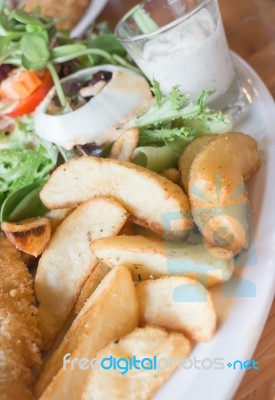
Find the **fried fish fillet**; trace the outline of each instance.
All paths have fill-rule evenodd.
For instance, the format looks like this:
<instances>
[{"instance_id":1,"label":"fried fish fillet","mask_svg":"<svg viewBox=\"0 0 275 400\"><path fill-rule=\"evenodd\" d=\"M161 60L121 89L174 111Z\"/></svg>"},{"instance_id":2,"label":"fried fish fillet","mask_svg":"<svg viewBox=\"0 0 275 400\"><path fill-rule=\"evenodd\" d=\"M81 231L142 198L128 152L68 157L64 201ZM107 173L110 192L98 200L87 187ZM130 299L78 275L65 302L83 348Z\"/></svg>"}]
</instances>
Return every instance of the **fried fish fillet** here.
<instances>
[{"instance_id":1,"label":"fried fish fillet","mask_svg":"<svg viewBox=\"0 0 275 400\"><path fill-rule=\"evenodd\" d=\"M57 19L59 28L67 29L71 29L77 24L84 14L89 4L90 0L78 0L77 2L74 0L61 0L57 1L49 0L25 0L25 7L26 11L32 11L39 7L41 11L41 16L49 16Z\"/></svg>"},{"instance_id":2,"label":"fried fish fillet","mask_svg":"<svg viewBox=\"0 0 275 400\"><path fill-rule=\"evenodd\" d=\"M24 263L21 258L20 254L4 235L0 235L0 396L1 400L28 400L32 398L31 386L33 382L33 371L40 365L40 355L39 351L40 343L40 334L37 327L37 310L34 305L33 284L31 276Z\"/></svg>"}]
</instances>

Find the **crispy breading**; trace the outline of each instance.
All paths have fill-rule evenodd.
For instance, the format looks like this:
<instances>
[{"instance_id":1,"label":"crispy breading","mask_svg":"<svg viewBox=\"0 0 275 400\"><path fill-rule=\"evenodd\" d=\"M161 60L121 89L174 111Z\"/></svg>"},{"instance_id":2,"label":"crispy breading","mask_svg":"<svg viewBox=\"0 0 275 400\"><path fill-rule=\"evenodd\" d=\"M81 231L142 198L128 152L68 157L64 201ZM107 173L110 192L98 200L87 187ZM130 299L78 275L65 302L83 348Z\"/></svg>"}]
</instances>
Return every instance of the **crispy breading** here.
<instances>
[{"instance_id":1,"label":"crispy breading","mask_svg":"<svg viewBox=\"0 0 275 400\"><path fill-rule=\"evenodd\" d=\"M71 29L77 24L84 14L91 0L77 0L77 2L74 0L60 0L56 1L52 0L25 0L25 7L26 11L32 11L39 7L41 11L41 16L48 16L52 17L56 19L61 22L57 24L59 28L67 29Z\"/></svg>"},{"instance_id":2,"label":"crispy breading","mask_svg":"<svg viewBox=\"0 0 275 400\"><path fill-rule=\"evenodd\" d=\"M33 285L32 278L27 268L22 259L20 254L5 236L0 234L0 394L1 400L27 400L32 399L31 386L33 382L33 370L40 365L40 355L39 351L40 343L40 334L37 327L37 310L34 304Z\"/></svg>"}]
</instances>

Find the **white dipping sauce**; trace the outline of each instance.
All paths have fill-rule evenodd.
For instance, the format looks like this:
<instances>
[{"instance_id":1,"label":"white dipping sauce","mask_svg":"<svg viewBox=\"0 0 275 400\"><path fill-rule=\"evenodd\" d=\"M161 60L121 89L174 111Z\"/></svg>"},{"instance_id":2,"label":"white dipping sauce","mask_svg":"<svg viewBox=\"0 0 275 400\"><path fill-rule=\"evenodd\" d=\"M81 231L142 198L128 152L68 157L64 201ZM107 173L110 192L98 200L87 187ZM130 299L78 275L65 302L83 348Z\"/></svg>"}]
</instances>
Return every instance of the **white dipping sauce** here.
<instances>
[{"instance_id":1,"label":"white dipping sauce","mask_svg":"<svg viewBox=\"0 0 275 400\"><path fill-rule=\"evenodd\" d=\"M194 99L198 98L203 90L214 90L217 92L211 97L211 101L225 92L233 81L235 73L229 53L221 18L220 16L216 27L210 14L206 9L202 9L198 13L169 30L150 40L145 44L142 56L136 57L139 66L145 74L151 80L155 79L160 82L161 88L164 94L168 94L174 85L179 84L182 91L190 93Z\"/></svg>"}]
</instances>

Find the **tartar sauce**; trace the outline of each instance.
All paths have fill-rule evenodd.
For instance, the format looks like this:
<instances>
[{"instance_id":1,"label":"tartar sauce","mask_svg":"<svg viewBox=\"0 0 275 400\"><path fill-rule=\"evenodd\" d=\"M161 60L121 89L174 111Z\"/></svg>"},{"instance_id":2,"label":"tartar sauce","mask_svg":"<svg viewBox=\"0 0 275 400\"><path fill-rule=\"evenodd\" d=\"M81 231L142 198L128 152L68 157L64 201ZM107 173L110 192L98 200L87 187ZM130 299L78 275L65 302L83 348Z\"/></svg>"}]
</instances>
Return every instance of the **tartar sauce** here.
<instances>
[{"instance_id":1,"label":"tartar sauce","mask_svg":"<svg viewBox=\"0 0 275 400\"><path fill-rule=\"evenodd\" d=\"M173 86L179 84L182 91L190 93L194 100L201 94L202 90L216 90L215 94L210 98L212 100L218 97L228 89L234 78L234 68L230 56L220 15L218 17L218 21L216 25L207 9L202 9L196 14L171 29L152 38L145 44L142 55L135 58L141 69L150 80L155 79L160 82L161 88L164 94L168 94Z\"/></svg>"}]
</instances>

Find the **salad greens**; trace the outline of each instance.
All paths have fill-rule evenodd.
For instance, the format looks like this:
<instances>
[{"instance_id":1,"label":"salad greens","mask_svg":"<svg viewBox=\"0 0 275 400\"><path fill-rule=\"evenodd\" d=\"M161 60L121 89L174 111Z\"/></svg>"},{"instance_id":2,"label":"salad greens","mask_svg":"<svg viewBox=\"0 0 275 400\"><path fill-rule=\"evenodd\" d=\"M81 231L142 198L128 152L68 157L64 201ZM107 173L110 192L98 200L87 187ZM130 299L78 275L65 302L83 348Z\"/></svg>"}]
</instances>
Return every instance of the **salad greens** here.
<instances>
[{"instance_id":1,"label":"salad greens","mask_svg":"<svg viewBox=\"0 0 275 400\"><path fill-rule=\"evenodd\" d=\"M126 51L113 34L107 34L97 37L91 37L87 39L72 39L67 31L58 31L55 27L53 18L43 18L34 13L28 13L22 9L10 10L2 4L0 11L0 64L6 63L19 67L23 67L28 70L39 70L46 68L50 71L61 106L66 107L67 101L60 80L58 72L58 65L73 60L78 60L78 66L74 72L79 69L85 68L100 64L104 60L110 64L115 64L126 66L131 69L137 70L138 69L126 60Z\"/></svg>"},{"instance_id":2,"label":"salad greens","mask_svg":"<svg viewBox=\"0 0 275 400\"><path fill-rule=\"evenodd\" d=\"M8 137L3 135L0 139L1 148L0 153L0 220L10 221L15 219L20 215L21 219L44 214L45 210L39 198L39 192L41 188L47 180L51 171L55 166L57 162L58 152L55 146L41 139L35 135L33 127L33 119L30 117L23 117L15 122L15 128L12 134ZM32 203L30 210L30 203L25 199L26 195L30 196Z\"/></svg>"},{"instance_id":3,"label":"salad greens","mask_svg":"<svg viewBox=\"0 0 275 400\"><path fill-rule=\"evenodd\" d=\"M189 140L184 141L180 139L177 139L172 142L159 147L147 146L143 146L137 147L135 151L134 150L133 161L134 163L147 168L156 172L161 172L169 168L173 168L177 167L178 160L184 148L187 144ZM190 137L189 142L193 139Z\"/></svg>"},{"instance_id":4,"label":"salad greens","mask_svg":"<svg viewBox=\"0 0 275 400\"><path fill-rule=\"evenodd\" d=\"M140 131L139 143L134 155L133 161L137 164L159 172L167 168L175 167L181 153L188 143L196 137L205 134L219 134L229 131L232 127L232 118L220 112L215 112L208 107L206 103L208 98L214 93L210 91L204 91L196 102L191 101L188 94L181 93L178 86L175 86L167 96L163 96L158 82L154 80L152 90L155 96L155 103L148 112L138 117L135 122Z\"/></svg>"},{"instance_id":5,"label":"salad greens","mask_svg":"<svg viewBox=\"0 0 275 400\"><path fill-rule=\"evenodd\" d=\"M134 70L140 71L128 61L126 51L117 39L114 34L109 32L105 27L99 36L93 32L89 32L85 38L79 39L71 38L69 31L57 30L53 18L41 18L38 13L29 13L21 9L12 10L5 6L5 1L0 1L0 65L11 65L29 70L39 70L48 69L52 77L61 106L67 107L67 100L60 79L65 75L86 68L106 62L116 65L121 65ZM59 149L35 135L32 116L27 116L16 119L11 133L4 131L0 132L0 220L9 221L44 214L45 210L39 198L39 191L48 178L49 174L57 164Z\"/></svg>"},{"instance_id":6,"label":"salad greens","mask_svg":"<svg viewBox=\"0 0 275 400\"><path fill-rule=\"evenodd\" d=\"M0 65L22 67L28 70L43 70L48 69L52 77L60 104L64 108L68 107L67 99L60 81L62 77L82 69L105 63L121 65L141 73L141 71L130 63L126 51L113 34L106 30L98 35L88 32L86 38L78 39L69 37L69 32L57 30L53 19L40 17L37 13L28 13L21 9L10 10L0 1ZM138 128L140 133L138 146L134 153L133 162L158 172L168 168L177 166L178 159L186 145L196 137L208 133L216 134L228 131L232 128L232 121L229 116L209 109L206 102L213 92L204 91L197 101L191 101L189 95L180 92L179 87L175 86L167 96L162 95L158 81L152 81L152 91L155 96L155 102L149 111L137 116L134 126ZM39 192L58 162L59 154L65 161L75 156L74 151L67 151L41 139L34 133L33 115L18 118L14 121L12 130L0 132L0 221L15 221L44 214L46 210L39 198ZM141 18L143 23L142 29L146 31L154 28L149 21ZM108 143L100 156L107 157L112 143Z\"/></svg>"},{"instance_id":7,"label":"salad greens","mask_svg":"<svg viewBox=\"0 0 275 400\"><path fill-rule=\"evenodd\" d=\"M135 20L135 21L140 30L141 34L146 34L157 31L159 27L154 20L150 17L148 13L138 5L137 4L136 9L134 16Z\"/></svg>"},{"instance_id":8,"label":"salad greens","mask_svg":"<svg viewBox=\"0 0 275 400\"><path fill-rule=\"evenodd\" d=\"M15 192L11 193L5 200L1 208L0 216L0 220L3 221L16 222L24 219L30 217L36 217L44 215L47 211L47 208L43 204L40 199L39 194L42 188L46 181L47 180L39 182L30 184L21 188Z\"/></svg>"},{"instance_id":9,"label":"salad greens","mask_svg":"<svg viewBox=\"0 0 275 400\"><path fill-rule=\"evenodd\" d=\"M204 91L197 101L195 102L189 100L189 95L181 93L178 86L173 87L168 96L164 97L161 92L158 81L153 80L153 92L156 97L156 102L148 112L138 117L135 125L141 129L141 141L144 136L146 141L151 136L154 143L157 134L163 142L167 141L171 141L178 137L195 136L206 133L223 133L232 127L232 121L230 116L222 114L222 112L215 112L206 106L206 100L214 93L211 91ZM150 135L150 128L152 131L152 135ZM158 133L154 133L157 129Z\"/></svg>"}]
</instances>

